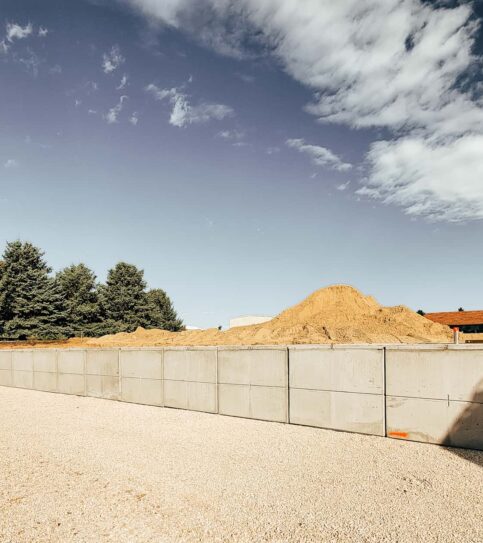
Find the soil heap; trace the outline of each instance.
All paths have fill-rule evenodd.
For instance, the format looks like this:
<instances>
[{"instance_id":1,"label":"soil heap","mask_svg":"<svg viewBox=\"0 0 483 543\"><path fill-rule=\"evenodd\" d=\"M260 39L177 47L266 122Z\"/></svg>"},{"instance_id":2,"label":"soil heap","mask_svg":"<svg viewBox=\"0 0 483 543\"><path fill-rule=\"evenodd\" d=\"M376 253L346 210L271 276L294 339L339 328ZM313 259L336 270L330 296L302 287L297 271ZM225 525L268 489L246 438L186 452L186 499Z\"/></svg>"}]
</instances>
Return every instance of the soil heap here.
<instances>
[{"instance_id":1,"label":"soil heap","mask_svg":"<svg viewBox=\"0 0 483 543\"><path fill-rule=\"evenodd\" d=\"M161 330L146 330L140 327L134 333L123 333L85 340L74 339L69 342L89 346L169 346L247 345L308 344L354 343L448 343L452 341L452 333L448 327L432 322L404 306L382 307L373 297L365 296L352 286L336 285L318 290L300 303L286 310L270 321L257 325L239 327L224 331L213 329L187 331L174 333Z\"/></svg>"}]
</instances>

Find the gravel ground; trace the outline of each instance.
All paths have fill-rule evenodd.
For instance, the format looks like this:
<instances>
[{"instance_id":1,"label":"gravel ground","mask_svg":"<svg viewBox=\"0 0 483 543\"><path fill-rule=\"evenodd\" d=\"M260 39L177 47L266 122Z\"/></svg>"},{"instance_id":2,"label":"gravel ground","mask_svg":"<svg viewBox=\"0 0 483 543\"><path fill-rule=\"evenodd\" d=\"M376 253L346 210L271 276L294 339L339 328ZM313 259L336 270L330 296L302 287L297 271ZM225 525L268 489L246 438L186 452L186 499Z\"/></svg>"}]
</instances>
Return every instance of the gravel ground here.
<instances>
[{"instance_id":1,"label":"gravel ground","mask_svg":"<svg viewBox=\"0 0 483 543\"><path fill-rule=\"evenodd\" d=\"M254 541L304 541L479 542L483 541L483 453L308 428L93 399L0 387L0 542L89 542Z\"/></svg>"}]
</instances>

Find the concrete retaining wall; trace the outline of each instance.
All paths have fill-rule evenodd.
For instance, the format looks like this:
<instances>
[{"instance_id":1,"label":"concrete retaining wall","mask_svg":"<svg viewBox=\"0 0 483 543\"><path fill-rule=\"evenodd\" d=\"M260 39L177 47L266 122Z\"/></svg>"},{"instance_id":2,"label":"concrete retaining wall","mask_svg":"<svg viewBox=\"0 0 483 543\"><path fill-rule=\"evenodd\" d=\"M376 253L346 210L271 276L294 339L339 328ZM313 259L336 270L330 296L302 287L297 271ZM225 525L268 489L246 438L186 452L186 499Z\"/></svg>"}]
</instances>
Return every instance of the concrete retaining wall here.
<instances>
[{"instance_id":1,"label":"concrete retaining wall","mask_svg":"<svg viewBox=\"0 0 483 543\"><path fill-rule=\"evenodd\" d=\"M483 349L472 346L453 346L446 349L436 346L413 347L401 346L386 348L386 393L387 433L388 437L471 448L483 449Z\"/></svg>"},{"instance_id":2,"label":"concrete retaining wall","mask_svg":"<svg viewBox=\"0 0 483 543\"><path fill-rule=\"evenodd\" d=\"M92 349L0 350L0 385L118 400L149 405L179 408L242 417L304 425L470 448L483 449L483 348L476 345L446 346L352 346L335 346L154 348Z\"/></svg>"},{"instance_id":3,"label":"concrete retaining wall","mask_svg":"<svg viewBox=\"0 0 483 543\"><path fill-rule=\"evenodd\" d=\"M214 413L218 413L217 402L217 348L191 349L168 349L164 350L164 406Z\"/></svg>"},{"instance_id":4,"label":"concrete retaining wall","mask_svg":"<svg viewBox=\"0 0 483 543\"><path fill-rule=\"evenodd\" d=\"M218 352L218 374L219 414L281 422L288 422L288 352L286 348L253 348L249 349L231 348L220 348Z\"/></svg>"},{"instance_id":5,"label":"concrete retaining wall","mask_svg":"<svg viewBox=\"0 0 483 543\"><path fill-rule=\"evenodd\" d=\"M385 431L384 424L384 348L325 348L309 347L290 347L290 422L293 423L383 436Z\"/></svg>"}]
</instances>

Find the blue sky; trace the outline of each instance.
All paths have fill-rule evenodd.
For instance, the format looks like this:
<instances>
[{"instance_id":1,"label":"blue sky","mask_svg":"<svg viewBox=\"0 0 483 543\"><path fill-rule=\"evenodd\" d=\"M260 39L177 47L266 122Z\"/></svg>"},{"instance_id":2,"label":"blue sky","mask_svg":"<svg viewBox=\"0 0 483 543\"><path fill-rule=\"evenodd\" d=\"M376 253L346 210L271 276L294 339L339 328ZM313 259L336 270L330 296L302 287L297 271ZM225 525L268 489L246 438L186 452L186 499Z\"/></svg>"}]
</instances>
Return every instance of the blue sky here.
<instances>
[{"instance_id":1,"label":"blue sky","mask_svg":"<svg viewBox=\"0 0 483 543\"><path fill-rule=\"evenodd\" d=\"M142 266L150 286L165 288L186 323L201 326L225 325L230 317L242 314L274 314L318 288L334 283L350 283L387 305L401 304L432 311L483 307L483 131L481 2L422 2L418 0L343 1L309 0L158 0L66 1L0 0L0 242L22 238L42 247L55 270L82 260L104 281L107 270L120 259Z\"/></svg>"}]
</instances>

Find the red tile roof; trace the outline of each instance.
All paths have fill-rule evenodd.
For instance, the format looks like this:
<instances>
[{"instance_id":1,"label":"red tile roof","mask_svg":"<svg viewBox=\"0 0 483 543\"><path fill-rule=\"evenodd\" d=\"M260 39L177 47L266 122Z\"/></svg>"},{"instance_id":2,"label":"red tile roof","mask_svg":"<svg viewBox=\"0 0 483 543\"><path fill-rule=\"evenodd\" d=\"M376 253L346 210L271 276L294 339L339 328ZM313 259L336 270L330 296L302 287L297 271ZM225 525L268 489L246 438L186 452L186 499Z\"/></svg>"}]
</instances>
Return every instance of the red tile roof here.
<instances>
[{"instance_id":1,"label":"red tile roof","mask_svg":"<svg viewBox=\"0 0 483 543\"><path fill-rule=\"evenodd\" d=\"M448 312L426 313L425 317L434 322L453 326L474 325L479 325L483 324L483 311L458 311L454 312Z\"/></svg>"}]
</instances>

